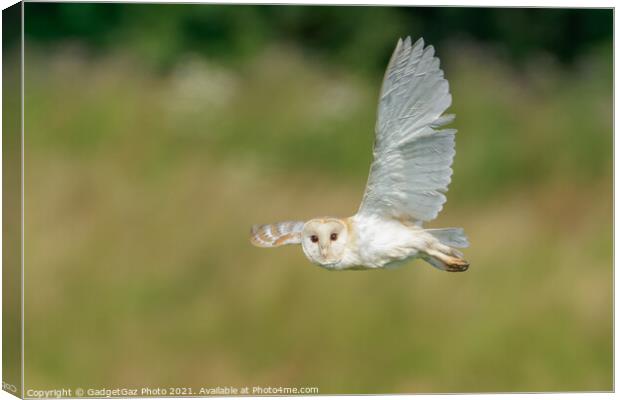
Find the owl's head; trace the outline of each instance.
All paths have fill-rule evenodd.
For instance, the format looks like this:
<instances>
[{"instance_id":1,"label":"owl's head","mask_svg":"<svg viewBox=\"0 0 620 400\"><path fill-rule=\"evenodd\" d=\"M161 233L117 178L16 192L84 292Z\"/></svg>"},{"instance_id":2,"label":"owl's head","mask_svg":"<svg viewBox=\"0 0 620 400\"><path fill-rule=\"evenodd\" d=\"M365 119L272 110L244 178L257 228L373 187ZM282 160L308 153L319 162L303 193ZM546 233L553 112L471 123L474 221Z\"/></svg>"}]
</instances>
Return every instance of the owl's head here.
<instances>
[{"instance_id":1,"label":"owl's head","mask_svg":"<svg viewBox=\"0 0 620 400\"><path fill-rule=\"evenodd\" d=\"M348 238L348 230L344 221L334 218L319 218L310 220L304 225L301 235L301 242L303 250L305 254L311 262L324 266L326 265L338 263L343 257Z\"/></svg>"}]
</instances>

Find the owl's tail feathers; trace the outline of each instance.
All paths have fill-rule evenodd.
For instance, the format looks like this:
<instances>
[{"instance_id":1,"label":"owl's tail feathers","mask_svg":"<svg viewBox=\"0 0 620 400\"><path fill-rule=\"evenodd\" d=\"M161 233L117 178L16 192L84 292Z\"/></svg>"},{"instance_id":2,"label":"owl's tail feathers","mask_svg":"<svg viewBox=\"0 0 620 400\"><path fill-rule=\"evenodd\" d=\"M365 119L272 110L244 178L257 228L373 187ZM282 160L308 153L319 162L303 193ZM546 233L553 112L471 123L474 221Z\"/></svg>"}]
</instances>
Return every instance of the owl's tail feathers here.
<instances>
[{"instance_id":1,"label":"owl's tail feathers","mask_svg":"<svg viewBox=\"0 0 620 400\"><path fill-rule=\"evenodd\" d=\"M444 229L428 229L425 231L432 234L440 243L436 244L432 249L428 249L422 258L433 266L444 271L455 272L459 272L466 271L469 267L469 262L464 259L462 253L452 247L464 248L470 246L462 228L446 228Z\"/></svg>"},{"instance_id":2,"label":"owl's tail feathers","mask_svg":"<svg viewBox=\"0 0 620 400\"><path fill-rule=\"evenodd\" d=\"M444 228L442 229L425 229L425 231L429 233L439 240L443 244L452 247L461 248L465 248L469 246L468 240L464 232L463 228Z\"/></svg>"}]
</instances>

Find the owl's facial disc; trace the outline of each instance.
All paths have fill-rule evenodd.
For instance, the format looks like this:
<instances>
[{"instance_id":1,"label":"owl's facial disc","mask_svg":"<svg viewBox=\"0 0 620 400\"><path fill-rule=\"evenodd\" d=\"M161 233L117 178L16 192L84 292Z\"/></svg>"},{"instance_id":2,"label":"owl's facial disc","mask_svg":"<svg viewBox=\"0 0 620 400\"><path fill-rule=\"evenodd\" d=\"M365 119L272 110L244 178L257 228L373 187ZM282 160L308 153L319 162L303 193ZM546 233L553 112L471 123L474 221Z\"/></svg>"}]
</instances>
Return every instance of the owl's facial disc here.
<instances>
[{"instance_id":1,"label":"owl's facial disc","mask_svg":"<svg viewBox=\"0 0 620 400\"><path fill-rule=\"evenodd\" d=\"M345 223L341 220L333 218L327 218L323 219L317 219L311 220L306 223L302 232L302 247L305 254L311 262L325 266L338 263L342 259L347 241L347 229Z\"/></svg>"}]
</instances>

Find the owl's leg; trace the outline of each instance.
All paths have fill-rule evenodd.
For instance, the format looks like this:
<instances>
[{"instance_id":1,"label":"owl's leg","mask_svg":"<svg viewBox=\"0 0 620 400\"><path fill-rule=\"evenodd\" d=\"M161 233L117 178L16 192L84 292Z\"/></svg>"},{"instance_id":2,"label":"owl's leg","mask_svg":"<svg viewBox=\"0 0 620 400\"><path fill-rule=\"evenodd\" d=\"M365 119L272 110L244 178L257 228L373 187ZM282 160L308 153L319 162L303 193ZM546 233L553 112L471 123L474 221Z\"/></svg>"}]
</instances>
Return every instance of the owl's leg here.
<instances>
[{"instance_id":1,"label":"owl's leg","mask_svg":"<svg viewBox=\"0 0 620 400\"><path fill-rule=\"evenodd\" d=\"M435 267L442 270L452 272L462 272L468 270L469 264L466 260L462 258L462 254L456 250L442 244L438 244L433 248L425 249L421 258L423 259Z\"/></svg>"}]
</instances>

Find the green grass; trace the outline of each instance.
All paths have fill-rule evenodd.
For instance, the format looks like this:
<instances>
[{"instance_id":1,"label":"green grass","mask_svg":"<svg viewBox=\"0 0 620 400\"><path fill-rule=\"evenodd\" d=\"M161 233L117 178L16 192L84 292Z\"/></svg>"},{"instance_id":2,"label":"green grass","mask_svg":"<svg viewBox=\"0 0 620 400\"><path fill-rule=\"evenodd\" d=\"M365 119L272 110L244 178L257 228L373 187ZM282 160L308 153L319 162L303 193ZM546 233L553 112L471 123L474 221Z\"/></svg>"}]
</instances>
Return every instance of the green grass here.
<instances>
[{"instance_id":1,"label":"green grass","mask_svg":"<svg viewBox=\"0 0 620 400\"><path fill-rule=\"evenodd\" d=\"M26 57L26 388L253 385L318 386L322 393L357 393L612 390L612 134L611 47L607 44L585 55L576 68L566 69L541 59L520 71L475 46L455 45L439 51L453 94L458 132L454 179L444 213L431 226L464 226L473 246L465 252L473 267L465 274L446 274L417 261L396 270L332 273L308 264L299 248L257 249L248 244L248 228L254 223L327 215L347 216L357 210L370 161L376 102L381 76L371 82L306 58L290 47L273 47L239 70L221 68L217 63L188 57L171 75L158 75L123 53L92 59L77 51L33 49Z\"/></svg>"}]
</instances>

